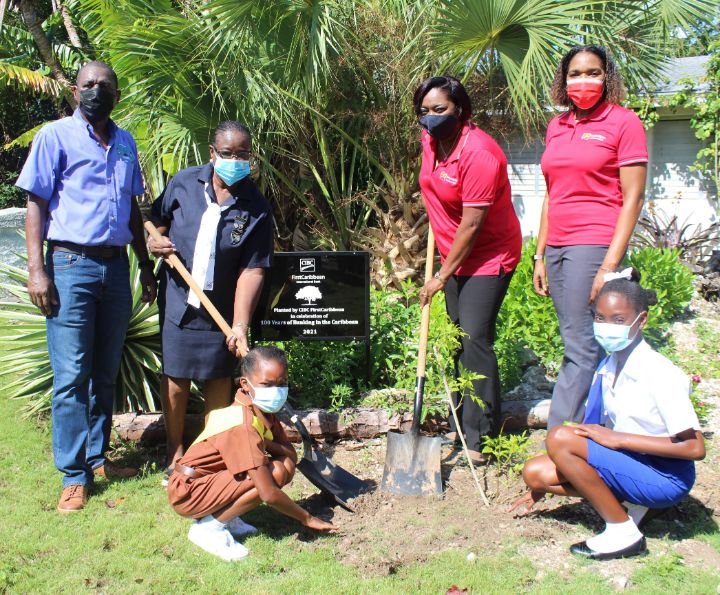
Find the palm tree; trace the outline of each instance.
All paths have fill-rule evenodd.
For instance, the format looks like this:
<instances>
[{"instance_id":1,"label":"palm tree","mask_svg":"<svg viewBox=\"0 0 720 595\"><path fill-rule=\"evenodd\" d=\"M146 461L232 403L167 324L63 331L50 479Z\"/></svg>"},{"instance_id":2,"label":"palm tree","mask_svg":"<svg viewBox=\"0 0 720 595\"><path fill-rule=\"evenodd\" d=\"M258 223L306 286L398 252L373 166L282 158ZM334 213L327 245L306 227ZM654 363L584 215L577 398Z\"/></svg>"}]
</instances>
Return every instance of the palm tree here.
<instances>
[{"instance_id":1,"label":"palm tree","mask_svg":"<svg viewBox=\"0 0 720 595\"><path fill-rule=\"evenodd\" d=\"M630 0L626 1L498 0L479 2L472 0L444 0L443 16L439 19L436 35L440 51L447 53L448 64L466 77L478 70L487 75L499 69L503 81L496 94L499 98L506 93L512 98L512 107L520 120L536 125L543 122L549 100L547 90L561 56L573 45L593 43L609 47L620 65L630 89L652 88L662 77L662 69L671 53L671 32L677 28L688 29L693 23L710 18L716 5L716 0Z\"/></svg>"},{"instance_id":2,"label":"palm tree","mask_svg":"<svg viewBox=\"0 0 720 595\"><path fill-rule=\"evenodd\" d=\"M573 44L591 40L608 44L624 67L632 87L658 79L670 30L700 18L714 0L628 0L621 2L581 0L441 0L271 0L261 3L250 0L155 0L71 0L64 3L100 54L118 70L125 93L116 116L138 139L148 185L155 196L178 168L206 160L210 132L221 119L234 118L245 121L255 133L262 189L274 200L281 244L286 247L371 248L380 258L376 274L397 284L399 277L414 276L423 262L424 213L417 194L417 132L409 105L411 90L424 76L444 70L463 76L472 91L483 126L498 132L523 123L528 130L541 126L548 115L546 91L560 56Z\"/></svg>"},{"instance_id":3,"label":"palm tree","mask_svg":"<svg viewBox=\"0 0 720 595\"><path fill-rule=\"evenodd\" d=\"M70 91L71 75L87 59L88 55L84 48L72 41L68 45L67 38L72 30L76 38L78 33L70 28L63 18L63 27L56 23L51 13L46 20L41 21L36 3L30 0L15 0L17 1L0 3L0 84L13 84L25 91L55 99L58 107L58 113L62 113L61 105L64 100L70 107L74 107L74 100ZM14 146L27 146L35 132L42 126L37 126L12 142L6 148ZM64 5L60 4L58 10L67 12Z\"/></svg>"}]
</instances>

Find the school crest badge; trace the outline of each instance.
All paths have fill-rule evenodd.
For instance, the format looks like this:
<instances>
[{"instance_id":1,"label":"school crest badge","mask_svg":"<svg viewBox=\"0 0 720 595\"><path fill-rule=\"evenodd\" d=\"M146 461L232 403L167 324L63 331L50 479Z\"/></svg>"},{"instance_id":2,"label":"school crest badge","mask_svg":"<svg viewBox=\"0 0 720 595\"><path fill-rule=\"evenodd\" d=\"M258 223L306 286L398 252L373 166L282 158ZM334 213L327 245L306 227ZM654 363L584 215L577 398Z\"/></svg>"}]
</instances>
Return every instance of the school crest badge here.
<instances>
[{"instance_id":1,"label":"school crest badge","mask_svg":"<svg viewBox=\"0 0 720 595\"><path fill-rule=\"evenodd\" d=\"M246 212L235 216L233 224L233 228L231 232L231 244L234 246L238 245L241 241L247 226L249 216Z\"/></svg>"}]
</instances>

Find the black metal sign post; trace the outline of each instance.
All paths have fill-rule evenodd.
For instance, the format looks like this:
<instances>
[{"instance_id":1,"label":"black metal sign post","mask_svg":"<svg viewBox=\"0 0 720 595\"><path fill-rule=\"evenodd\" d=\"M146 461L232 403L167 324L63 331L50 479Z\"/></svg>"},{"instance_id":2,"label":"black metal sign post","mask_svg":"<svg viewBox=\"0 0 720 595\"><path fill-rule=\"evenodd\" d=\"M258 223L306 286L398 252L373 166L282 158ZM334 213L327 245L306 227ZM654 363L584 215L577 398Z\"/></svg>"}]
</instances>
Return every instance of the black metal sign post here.
<instances>
[{"instance_id":1,"label":"black metal sign post","mask_svg":"<svg viewBox=\"0 0 720 595\"><path fill-rule=\"evenodd\" d=\"M268 271L261 300L254 318L252 335L255 341L277 341L290 339L311 340L361 340L365 341L368 378L370 369L370 348L369 253L355 251L335 252L314 251L310 252L283 252L274 254L273 265Z\"/></svg>"}]
</instances>

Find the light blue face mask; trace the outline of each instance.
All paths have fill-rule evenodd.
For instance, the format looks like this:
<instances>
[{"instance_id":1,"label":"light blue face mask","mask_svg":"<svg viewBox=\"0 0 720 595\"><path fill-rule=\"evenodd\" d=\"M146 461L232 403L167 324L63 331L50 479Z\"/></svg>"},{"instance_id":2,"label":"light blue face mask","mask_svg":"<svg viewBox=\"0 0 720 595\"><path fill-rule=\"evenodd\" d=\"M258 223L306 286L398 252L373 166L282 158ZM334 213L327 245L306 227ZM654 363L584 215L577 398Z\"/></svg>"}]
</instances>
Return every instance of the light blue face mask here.
<instances>
[{"instance_id":1,"label":"light blue face mask","mask_svg":"<svg viewBox=\"0 0 720 595\"><path fill-rule=\"evenodd\" d=\"M628 347L639 333L639 329L632 338L628 337L631 328L639 318L642 313L642 311L630 325L593 322L594 335L597 342L604 348L606 352L612 353L621 351Z\"/></svg>"},{"instance_id":2,"label":"light blue face mask","mask_svg":"<svg viewBox=\"0 0 720 595\"><path fill-rule=\"evenodd\" d=\"M254 404L262 411L268 413L276 413L281 409L287 400L288 390L288 386L258 387L256 389L248 379L248 383L253 389L255 394L252 398Z\"/></svg>"},{"instance_id":3,"label":"light blue face mask","mask_svg":"<svg viewBox=\"0 0 720 595\"><path fill-rule=\"evenodd\" d=\"M214 165L214 170L223 181L229 186L233 185L246 177L250 174L251 170L249 161L245 160L227 159L216 157Z\"/></svg>"}]
</instances>

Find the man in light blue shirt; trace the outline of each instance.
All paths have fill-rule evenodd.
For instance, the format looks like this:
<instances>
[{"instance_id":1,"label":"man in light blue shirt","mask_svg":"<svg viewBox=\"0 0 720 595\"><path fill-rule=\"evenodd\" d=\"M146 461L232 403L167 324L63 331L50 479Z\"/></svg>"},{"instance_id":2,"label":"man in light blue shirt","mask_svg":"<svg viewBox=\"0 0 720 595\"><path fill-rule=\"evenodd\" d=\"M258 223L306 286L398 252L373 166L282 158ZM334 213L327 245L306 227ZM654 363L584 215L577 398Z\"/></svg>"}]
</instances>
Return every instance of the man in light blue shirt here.
<instances>
[{"instance_id":1,"label":"man in light blue shirt","mask_svg":"<svg viewBox=\"0 0 720 595\"><path fill-rule=\"evenodd\" d=\"M155 280L146 249L141 215L135 197L144 193L134 138L111 121L109 117L120 96L115 72L104 62L91 62L80 69L73 92L79 107L72 116L50 123L38 132L16 185L28 192L26 227L30 298L46 317L48 351L54 374L52 406L53 449L56 466L64 474L62 495L58 507L59 512L79 511L85 506L88 489L96 475L126 477L134 475L136 470L117 467L104 458L109 442L116 380L132 306L126 245L131 244L140 261L144 301L153 302L156 293ZM43 263L43 240L48 242Z\"/></svg>"}]
</instances>

